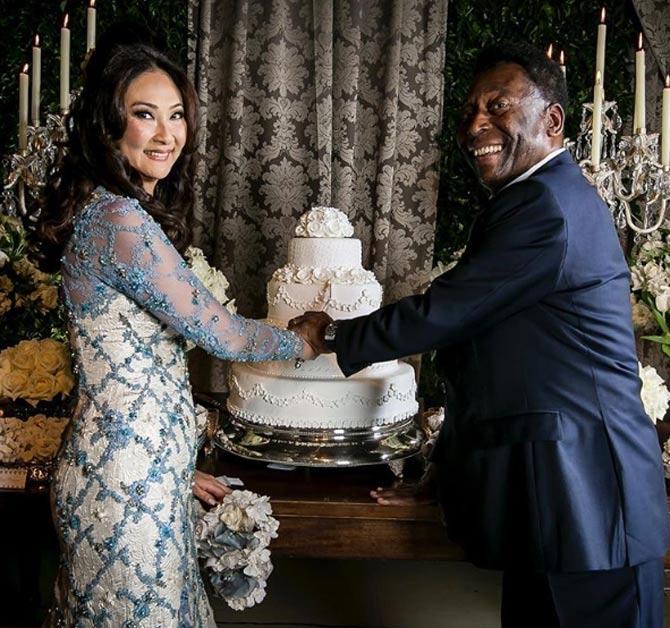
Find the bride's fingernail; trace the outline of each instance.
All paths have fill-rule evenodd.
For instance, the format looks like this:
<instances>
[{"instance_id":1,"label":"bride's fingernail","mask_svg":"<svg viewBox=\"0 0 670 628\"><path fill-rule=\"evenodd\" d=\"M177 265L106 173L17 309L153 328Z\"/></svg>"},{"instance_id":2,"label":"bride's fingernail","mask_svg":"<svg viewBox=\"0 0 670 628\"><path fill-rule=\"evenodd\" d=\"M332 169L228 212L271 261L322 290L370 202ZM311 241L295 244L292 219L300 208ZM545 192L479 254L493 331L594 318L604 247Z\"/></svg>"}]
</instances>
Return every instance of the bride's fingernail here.
<instances>
[{"instance_id":1,"label":"bride's fingernail","mask_svg":"<svg viewBox=\"0 0 670 628\"><path fill-rule=\"evenodd\" d=\"M217 500L211 499L207 501L211 506L215 506L217 502L215 501Z\"/></svg>"}]
</instances>

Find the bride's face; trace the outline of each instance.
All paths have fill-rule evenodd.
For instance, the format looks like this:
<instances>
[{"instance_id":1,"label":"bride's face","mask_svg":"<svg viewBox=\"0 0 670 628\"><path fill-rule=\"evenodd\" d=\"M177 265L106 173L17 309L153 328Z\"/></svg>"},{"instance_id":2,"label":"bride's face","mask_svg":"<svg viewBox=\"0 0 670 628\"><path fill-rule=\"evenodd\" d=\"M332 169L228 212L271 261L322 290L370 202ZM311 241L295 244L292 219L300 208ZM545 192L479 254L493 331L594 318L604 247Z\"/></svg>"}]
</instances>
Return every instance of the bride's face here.
<instances>
[{"instance_id":1,"label":"bride's face","mask_svg":"<svg viewBox=\"0 0 670 628\"><path fill-rule=\"evenodd\" d=\"M126 127L123 136L119 142L119 148L130 164L141 175L144 189L152 195L157 182L167 176L183 149L187 135L187 125L185 117L183 99L178 89L170 77L163 71L155 70L142 73L130 83L125 95Z\"/></svg>"}]
</instances>

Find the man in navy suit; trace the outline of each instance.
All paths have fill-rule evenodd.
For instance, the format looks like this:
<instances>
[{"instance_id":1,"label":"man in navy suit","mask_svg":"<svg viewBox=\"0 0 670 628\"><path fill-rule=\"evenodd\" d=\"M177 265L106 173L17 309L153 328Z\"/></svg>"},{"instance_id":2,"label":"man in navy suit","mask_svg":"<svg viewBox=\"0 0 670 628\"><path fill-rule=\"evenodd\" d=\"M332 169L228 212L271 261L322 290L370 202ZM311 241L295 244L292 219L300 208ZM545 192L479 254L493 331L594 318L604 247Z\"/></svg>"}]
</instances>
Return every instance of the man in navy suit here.
<instances>
[{"instance_id":1,"label":"man in navy suit","mask_svg":"<svg viewBox=\"0 0 670 628\"><path fill-rule=\"evenodd\" d=\"M458 143L493 196L475 221L465 253L457 266L436 279L425 294L405 298L367 316L334 322L325 313L308 313L292 322L318 352L335 351L343 373L348 376L371 363L437 349L442 362L447 393L447 417L433 455L441 500L452 538L462 543L475 565L503 570L502 624L506 627L662 628L663 557L668 541L668 517L659 446L655 429L642 407L629 300L629 273L608 208L562 146L567 92L561 70L540 51L524 44L486 48L480 55L458 133ZM392 494L380 492L380 501Z\"/></svg>"}]
</instances>

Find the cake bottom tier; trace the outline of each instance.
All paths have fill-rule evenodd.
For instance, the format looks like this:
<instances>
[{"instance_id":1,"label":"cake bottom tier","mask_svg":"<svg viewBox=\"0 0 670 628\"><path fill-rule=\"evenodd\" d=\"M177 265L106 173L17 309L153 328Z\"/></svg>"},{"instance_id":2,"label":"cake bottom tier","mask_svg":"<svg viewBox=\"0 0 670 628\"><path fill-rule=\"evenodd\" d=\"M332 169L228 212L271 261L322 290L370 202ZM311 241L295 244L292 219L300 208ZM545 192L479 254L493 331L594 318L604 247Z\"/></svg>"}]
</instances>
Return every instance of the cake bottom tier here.
<instances>
[{"instance_id":1,"label":"cake bottom tier","mask_svg":"<svg viewBox=\"0 0 670 628\"><path fill-rule=\"evenodd\" d=\"M261 365L236 363L232 366L229 385L230 393L227 404L229 412L234 416L257 424L283 427L336 429L363 428L397 423L414 416L418 410L414 372L410 365L401 362L377 375L367 370L348 378L307 380L267 373Z\"/></svg>"}]
</instances>

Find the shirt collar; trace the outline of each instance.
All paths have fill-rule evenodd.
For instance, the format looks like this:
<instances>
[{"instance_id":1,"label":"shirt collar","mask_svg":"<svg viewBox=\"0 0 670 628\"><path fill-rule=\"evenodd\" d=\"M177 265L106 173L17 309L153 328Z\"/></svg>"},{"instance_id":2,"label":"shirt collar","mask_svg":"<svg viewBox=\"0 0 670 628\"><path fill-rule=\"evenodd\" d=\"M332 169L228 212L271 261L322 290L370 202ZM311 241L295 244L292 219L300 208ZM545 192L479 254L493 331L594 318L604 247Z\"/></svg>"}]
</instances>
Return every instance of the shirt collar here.
<instances>
[{"instance_id":1,"label":"shirt collar","mask_svg":"<svg viewBox=\"0 0 670 628\"><path fill-rule=\"evenodd\" d=\"M497 193L516 183L526 180L539 169L547 163L566 150L563 146L551 152L546 156L523 173L503 186Z\"/></svg>"}]
</instances>

